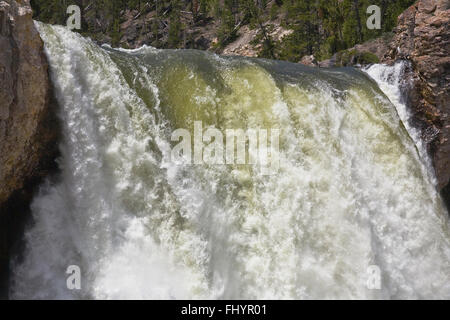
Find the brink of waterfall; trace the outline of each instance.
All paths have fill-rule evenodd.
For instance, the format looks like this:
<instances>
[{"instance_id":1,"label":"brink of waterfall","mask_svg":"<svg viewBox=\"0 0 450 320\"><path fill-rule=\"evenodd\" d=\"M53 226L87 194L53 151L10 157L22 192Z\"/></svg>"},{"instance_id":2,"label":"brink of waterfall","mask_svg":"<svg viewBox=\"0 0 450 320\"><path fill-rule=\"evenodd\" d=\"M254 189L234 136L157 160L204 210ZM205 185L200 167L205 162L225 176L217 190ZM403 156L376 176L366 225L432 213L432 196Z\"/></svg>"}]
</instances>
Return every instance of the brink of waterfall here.
<instances>
[{"instance_id":1,"label":"brink of waterfall","mask_svg":"<svg viewBox=\"0 0 450 320\"><path fill-rule=\"evenodd\" d=\"M59 175L55 182L44 184L32 203L33 223L26 231L26 246L22 259L13 260L11 297L22 299L366 299L450 298L450 225L424 152L416 133L407 124L408 115L397 87L402 64L391 67L376 65L363 72L352 68L321 69L285 62L237 57L225 57L193 50L158 50L151 47L129 50L101 47L63 27L36 23L43 40L60 109L58 113L63 129ZM171 161L171 151L176 143L170 138L174 130L184 128L193 135L195 121L201 121L205 130L212 127L220 130L279 129L279 165L275 174L265 174L260 167L247 164L199 164ZM67 290L68 266L78 266L81 272L81 290ZM368 270L380 270L379 288L368 287Z\"/></svg>"}]
</instances>

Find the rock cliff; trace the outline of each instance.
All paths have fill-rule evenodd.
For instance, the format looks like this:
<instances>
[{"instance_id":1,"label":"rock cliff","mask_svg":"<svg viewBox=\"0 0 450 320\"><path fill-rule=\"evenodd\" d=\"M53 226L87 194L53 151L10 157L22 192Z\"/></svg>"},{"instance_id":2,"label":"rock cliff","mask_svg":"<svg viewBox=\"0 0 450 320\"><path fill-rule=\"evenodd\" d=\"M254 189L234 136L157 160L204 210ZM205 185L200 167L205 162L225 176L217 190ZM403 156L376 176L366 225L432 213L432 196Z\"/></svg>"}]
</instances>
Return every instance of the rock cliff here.
<instances>
[{"instance_id":1,"label":"rock cliff","mask_svg":"<svg viewBox=\"0 0 450 320\"><path fill-rule=\"evenodd\" d=\"M421 129L423 139L426 143L435 169L438 182L438 187L449 205L450 201L450 69L450 0L420 0L401 14L398 19L398 24L395 30L395 35L383 60L389 63L399 59L406 59L412 61L412 69L409 75L411 81L411 87L408 91L409 106L413 114L414 125Z\"/></svg>"},{"instance_id":2,"label":"rock cliff","mask_svg":"<svg viewBox=\"0 0 450 320\"><path fill-rule=\"evenodd\" d=\"M7 0L0 3L0 158L0 278L5 276L7 272L7 262L13 236L13 232L21 217L26 216L27 204L30 199L33 187L54 165L54 160L58 151L56 140L58 133L51 87L48 74L48 65L43 50L43 43L34 25L32 18L32 12L28 0Z\"/></svg>"}]
</instances>

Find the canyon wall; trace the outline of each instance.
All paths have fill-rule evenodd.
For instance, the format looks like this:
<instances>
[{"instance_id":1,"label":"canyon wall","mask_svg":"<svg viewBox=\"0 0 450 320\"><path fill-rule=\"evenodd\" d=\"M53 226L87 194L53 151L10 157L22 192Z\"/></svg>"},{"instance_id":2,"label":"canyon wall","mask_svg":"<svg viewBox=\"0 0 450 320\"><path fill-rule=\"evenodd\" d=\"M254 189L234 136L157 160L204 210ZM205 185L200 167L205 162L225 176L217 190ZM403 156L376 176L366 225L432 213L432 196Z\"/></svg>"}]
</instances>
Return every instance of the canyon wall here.
<instances>
[{"instance_id":1,"label":"canyon wall","mask_svg":"<svg viewBox=\"0 0 450 320\"><path fill-rule=\"evenodd\" d=\"M33 188L49 171L54 165L54 160L58 151L56 140L57 136L57 123L48 72L48 64L43 51L43 43L34 25L32 18L32 12L28 0L16 1L8 0L0 2L0 160L0 277L5 277L14 230L26 213Z\"/></svg>"},{"instance_id":2,"label":"canyon wall","mask_svg":"<svg viewBox=\"0 0 450 320\"><path fill-rule=\"evenodd\" d=\"M435 169L438 182L438 188L442 193L448 205L450 201L450 70L450 2L446 0L420 0L399 16L395 35L383 60L388 63L399 59L405 59L412 62L412 69L409 75L410 88L407 92L408 101L413 117L414 125L421 129L423 139L426 143Z\"/></svg>"}]
</instances>

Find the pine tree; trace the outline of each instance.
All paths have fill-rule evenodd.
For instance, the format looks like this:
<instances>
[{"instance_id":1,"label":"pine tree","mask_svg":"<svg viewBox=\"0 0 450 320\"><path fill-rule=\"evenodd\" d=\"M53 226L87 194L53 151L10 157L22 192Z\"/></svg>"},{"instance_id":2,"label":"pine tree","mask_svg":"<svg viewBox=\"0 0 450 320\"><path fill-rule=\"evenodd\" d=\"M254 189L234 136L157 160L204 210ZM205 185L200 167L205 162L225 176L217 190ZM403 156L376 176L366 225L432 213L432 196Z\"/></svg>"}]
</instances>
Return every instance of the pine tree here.
<instances>
[{"instance_id":1,"label":"pine tree","mask_svg":"<svg viewBox=\"0 0 450 320\"><path fill-rule=\"evenodd\" d=\"M181 18L180 11L180 0L172 0L170 3L170 8L171 10L169 22L168 40L168 44L170 48L179 48L182 41L181 35L182 29L180 18Z\"/></svg>"},{"instance_id":2,"label":"pine tree","mask_svg":"<svg viewBox=\"0 0 450 320\"><path fill-rule=\"evenodd\" d=\"M182 10L192 12L193 19L188 25L194 25L201 21L219 21L216 32L219 49L234 41L241 27L248 24L251 29L258 29L258 34L254 44L261 44L260 56L264 57L299 61L303 55L313 54L319 59L327 58L337 52L351 47L358 43L372 39L392 30L396 25L398 15L416 0L277 0L273 1L263 0L154 0L150 1L130 0L31 0L35 19L52 24L65 24L67 18L66 9L69 4L76 4L82 7L82 32L95 39L112 39L113 45L120 46L121 32L120 25L123 21L125 10L155 10L155 16L141 32L151 32L155 44L161 47L178 48L183 46L183 34L192 35L180 21ZM381 30L369 30L365 22L368 17L366 10L369 5L378 5L381 9ZM292 34L275 43L270 34L271 23L282 16L282 27L293 30ZM167 37L157 36L168 32ZM84 10L89 3L89 10Z\"/></svg>"}]
</instances>

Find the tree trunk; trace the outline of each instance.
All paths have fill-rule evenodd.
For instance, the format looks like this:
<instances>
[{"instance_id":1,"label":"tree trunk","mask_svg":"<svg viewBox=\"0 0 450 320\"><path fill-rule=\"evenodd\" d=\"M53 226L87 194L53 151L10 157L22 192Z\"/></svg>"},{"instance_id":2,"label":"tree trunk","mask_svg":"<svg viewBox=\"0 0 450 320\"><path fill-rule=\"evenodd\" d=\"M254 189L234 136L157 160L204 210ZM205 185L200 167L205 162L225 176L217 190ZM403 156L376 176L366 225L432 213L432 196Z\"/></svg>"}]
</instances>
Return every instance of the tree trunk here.
<instances>
[{"instance_id":1,"label":"tree trunk","mask_svg":"<svg viewBox=\"0 0 450 320\"><path fill-rule=\"evenodd\" d=\"M353 3L353 4L355 15L357 22L357 39L359 43L362 43L363 39L362 32L362 28L361 21L359 13L359 2L358 0L354 0Z\"/></svg>"}]
</instances>

